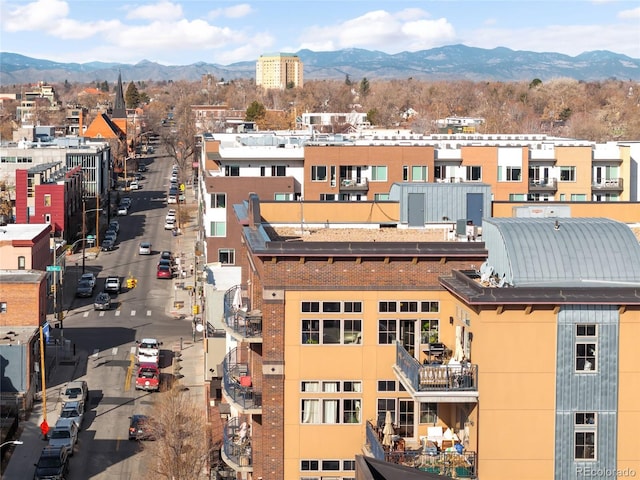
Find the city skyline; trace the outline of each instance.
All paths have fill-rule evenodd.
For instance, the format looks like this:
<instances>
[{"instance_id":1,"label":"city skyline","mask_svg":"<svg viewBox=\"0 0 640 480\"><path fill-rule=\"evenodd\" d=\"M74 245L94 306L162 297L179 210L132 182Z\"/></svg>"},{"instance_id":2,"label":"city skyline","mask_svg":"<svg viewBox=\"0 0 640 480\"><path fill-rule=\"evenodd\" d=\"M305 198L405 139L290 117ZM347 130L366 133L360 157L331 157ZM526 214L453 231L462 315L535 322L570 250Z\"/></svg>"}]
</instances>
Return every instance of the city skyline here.
<instances>
[{"instance_id":1,"label":"city skyline","mask_svg":"<svg viewBox=\"0 0 640 480\"><path fill-rule=\"evenodd\" d=\"M640 7L633 1L581 0L566 2L534 1L502 1L486 2L456 1L421 2L413 1L387 2L338 1L312 2L274 1L232 2L168 1L128 3L63 0L7 1L1 1L2 51L55 61L84 63L94 61L132 63L148 60L165 65L187 65L198 62L226 65L242 61L254 61L262 54L271 52L332 51L348 48L376 50L391 54L407 51L416 51L460 43L471 47L488 48L505 47L514 50L563 53L574 57L585 51L606 50L640 59Z\"/></svg>"}]
</instances>

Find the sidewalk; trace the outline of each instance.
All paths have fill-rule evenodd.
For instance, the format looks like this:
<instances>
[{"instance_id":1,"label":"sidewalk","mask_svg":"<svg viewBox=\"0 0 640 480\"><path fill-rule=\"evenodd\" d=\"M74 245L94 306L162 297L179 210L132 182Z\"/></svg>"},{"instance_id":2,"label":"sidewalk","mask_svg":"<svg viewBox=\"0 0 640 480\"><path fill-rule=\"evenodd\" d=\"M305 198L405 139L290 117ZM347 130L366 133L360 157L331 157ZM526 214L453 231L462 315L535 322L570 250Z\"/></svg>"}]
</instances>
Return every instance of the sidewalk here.
<instances>
[{"instance_id":1,"label":"sidewalk","mask_svg":"<svg viewBox=\"0 0 640 480\"><path fill-rule=\"evenodd\" d=\"M195 251L197 229L196 220L185 222L182 228L182 234L172 238L172 252L185 252L186 267L186 276L173 279L173 295L169 295L165 310L167 314L182 322L188 323L192 328L184 330L192 333L169 345L164 346L173 352L173 361L171 366L164 369L164 373L172 373L181 390L188 394L195 405L204 405L205 392L203 371L204 367L203 334L195 330L194 317L202 318L202 313L193 315L193 303L201 301L194 288L196 276L195 265L193 275L190 269L190 259L186 253ZM56 423L60 410L60 391L68 381L78 378L78 373L87 362L92 352L81 350L76 351L72 346L66 350L61 345L57 354L48 366L48 377L46 381L46 411L42 400L35 402L32 410L26 419L20 422L18 429L18 438L24 444L11 447L10 457L0 477L7 480L30 478L41 451L48 444L41 436L40 425L45 417L51 429ZM82 252L67 256L68 267L82 264ZM193 190L186 192L187 203L184 207L194 205ZM53 322L53 314L48 314L48 321ZM183 284L185 288L177 288L179 284ZM93 260L87 257L84 262ZM63 299L63 305L69 305ZM193 253L190 258L195 260Z\"/></svg>"}]
</instances>

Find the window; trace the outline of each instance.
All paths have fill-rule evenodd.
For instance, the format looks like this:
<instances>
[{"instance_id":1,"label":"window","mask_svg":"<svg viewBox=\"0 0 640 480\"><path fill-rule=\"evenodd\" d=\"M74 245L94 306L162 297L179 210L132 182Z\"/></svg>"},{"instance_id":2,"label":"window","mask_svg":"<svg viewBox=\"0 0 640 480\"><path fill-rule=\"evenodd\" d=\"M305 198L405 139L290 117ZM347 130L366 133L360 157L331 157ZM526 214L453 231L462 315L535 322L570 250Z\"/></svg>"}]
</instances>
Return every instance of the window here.
<instances>
[{"instance_id":1,"label":"window","mask_svg":"<svg viewBox=\"0 0 640 480\"><path fill-rule=\"evenodd\" d=\"M306 313L312 312L316 313L321 311L325 313L339 313L344 311L346 313L362 313L362 302L356 301L347 301L343 302L337 301L327 301L323 302L315 301L303 301L301 304L301 312Z\"/></svg>"},{"instance_id":2,"label":"window","mask_svg":"<svg viewBox=\"0 0 640 480\"><path fill-rule=\"evenodd\" d=\"M338 460L322 460L322 470L334 471L339 470L340 470L340 461Z\"/></svg>"},{"instance_id":3,"label":"window","mask_svg":"<svg viewBox=\"0 0 640 480\"><path fill-rule=\"evenodd\" d=\"M401 301L400 304L400 312L417 312L418 310L418 302L416 301Z\"/></svg>"},{"instance_id":4,"label":"window","mask_svg":"<svg viewBox=\"0 0 640 480\"><path fill-rule=\"evenodd\" d=\"M397 336L397 324L396 320L380 319L378 322L379 325L378 330L379 339L378 342L380 344L392 344L396 340Z\"/></svg>"},{"instance_id":5,"label":"window","mask_svg":"<svg viewBox=\"0 0 640 480\"><path fill-rule=\"evenodd\" d=\"M402 169L402 178L404 182L406 182L410 179L409 178L408 166L403 166Z\"/></svg>"},{"instance_id":6,"label":"window","mask_svg":"<svg viewBox=\"0 0 640 480\"><path fill-rule=\"evenodd\" d=\"M302 381L301 384L301 392L319 392L319 382L317 381Z\"/></svg>"},{"instance_id":7,"label":"window","mask_svg":"<svg viewBox=\"0 0 640 480\"><path fill-rule=\"evenodd\" d=\"M319 469L319 461L317 460L301 460L301 465L300 469L303 471L318 471Z\"/></svg>"},{"instance_id":8,"label":"window","mask_svg":"<svg viewBox=\"0 0 640 480\"><path fill-rule=\"evenodd\" d=\"M426 320L420 320L421 328L421 344L438 343L439 341L439 319L430 319Z\"/></svg>"},{"instance_id":9,"label":"window","mask_svg":"<svg viewBox=\"0 0 640 480\"><path fill-rule=\"evenodd\" d=\"M576 325L575 366L576 372L593 372L597 371L597 358L596 354L597 342L597 332L595 324L582 324Z\"/></svg>"},{"instance_id":10,"label":"window","mask_svg":"<svg viewBox=\"0 0 640 480\"><path fill-rule=\"evenodd\" d=\"M271 167L271 176L277 177L281 177L286 176L286 166L284 165L275 165Z\"/></svg>"},{"instance_id":11,"label":"window","mask_svg":"<svg viewBox=\"0 0 640 480\"><path fill-rule=\"evenodd\" d=\"M344 399L301 399L301 423L308 424L346 424L361 423L360 415L361 409L361 399L354 399L350 398ZM323 469L326 469L323 464Z\"/></svg>"},{"instance_id":12,"label":"window","mask_svg":"<svg viewBox=\"0 0 640 480\"><path fill-rule=\"evenodd\" d=\"M335 302L323 302L322 305L322 311L326 313L334 313L341 312L341 302L337 302L333 301Z\"/></svg>"},{"instance_id":13,"label":"window","mask_svg":"<svg viewBox=\"0 0 640 480\"><path fill-rule=\"evenodd\" d=\"M320 302L302 302L301 309L301 311L306 313L311 312L319 312L320 310Z\"/></svg>"},{"instance_id":14,"label":"window","mask_svg":"<svg viewBox=\"0 0 640 480\"><path fill-rule=\"evenodd\" d=\"M372 176L371 181L378 181L380 182L387 181L387 166L372 166Z\"/></svg>"},{"instance_id":15,"label":"window","mask_svg":"<svg viewBox=\"0 0 640 480\"><path fill-rule=\"evenodd\" d=\"M344 344L357 344L361 343L362 321L360 320L344 320L344 334L343 336Z\"/></svg>"},{"instance_id":16,"label":"window","mask_svg":"<svg viewBox=\"0 0 640 480\"><path fill-rule=\"evenodd\" d=\"M420 311L423 312L431 313L435 313L439 312L439 302L437 301L422 301L420 307Z\"/></svg>"},{"instance_id":17,"label":"window","mask_svg":"<svg viewBox=\"0 0 640 480\"><path fill-rule=\"evenodd\" d=\"M221 264L234 265L235 263L235 250L233 249L219 249L218 254L218 260Z\"/></svg>"},{"instance_id":18,"label":"window","mask_svg":"<svg viewBox=\"0 0 640 480\"><path fill-rule=\"evenodd\" d=\"M210 236L217 237L225 237L226 235L226 222L210 222Z\"/></svg>"},{"instance_id":19,"label":"window","mask_svg":"<svg viewBox=\"0 0 640 480\"><path fill-rule=\"evenodd\" d=\"M340 344L340 320L323 320L322 324L323 332L323 344Z\"/></svg>"},{"instance_id":20,"label":"window","mask_svg":"<svg viewBox=\"0 0 640 480\"><path fill-rule=\"evenodd\" d=\"M18 269L20 270L24 270L26 267L26 257L24 256L19 256L18 259Z\"/></svg>"},{"instance_id":21,"label":"window","mask_svg":"<svg viewBox=\"0 0 640 480\"><path fill-rule=\"evenodd\" d=\"M395 423L396 409L396 399L392 398L379 398L377 402L377 424L379 427L383 427L385 423L386 415L387 411L391 412L392 421Z\"/></svg>"},{"instance_id":22,"label":"window","mask_svg":"<svg viewBox=\"0 0 640 480\"><path fill-rule=\"evenodd\" d=\"M335 194L320 194L320 201L336 201L338 200L338 196Z\"/></svg>"},{"instance_id":23,"label":"window","mask_svg":"<svg viewBox=\"0 0 640 480\"><path fill-rule=\"evenodd\" d=\"M211 208L225 208L226 206L226 194L224 193L213 193L210 195L211 201Z\"/></svg>"},{"instance_id":24,"label":"window","mask_svg":"<svg viewBox=\"0 0 640 480\"><path fill-rule=\"evenodd\" d=\"M225 166L225 176L240 176L240 167L236 165L229 165Z\"/></svg>"},{"instance_id":25,"label":"window","mask_svg":"<svg viewBox=\"0 0 640 480\"><path fill-rule=\"evenodd\" d=\"M560 171L559 180L565 182L575 182L576 180L575 169L577 167L569 166L562 166L564 167L560 167Z\"/></svg>"},{"instance_id":26,"label":"window","mask_svg":"<svg viewBox=\"0 0 640 480\"><path fill-rule=\"evenodd\" d=\"M362 392L362 382L358 381L344 381L343 384L343 391L346 392L353 392L358 393Z\"/></svg>"},{"instance_id":27,"label":"window","mask_svg":"<svg viewBox=\"0 0 640 480\"><path fill-rule=\"evenodd\" d=\"M415 182L427 182L428 168L427 166L412 166L412 181Z\"/></svg>"},{"instance_id":28,"label":"window","mask_svg":"<svg viewBox=\"0 0 640 480\"><path fill-rule=\"evenodd\" d=\"M377 389L379 392L390 391L396 391L396 382L393 380L379 380L377 383Z\"/></svg>"},{"instance_id":29,"label":"window","mask_svg":"<svg viewBox=\"0 0 640 480\"><path fill-rule=\"evenodd\" d=\"M342 470L347 471L355 471L356 469L355 464L355 460L343 460L343 466Z\"/></svg>"},{"instance_id":30,"label":"window","mask_svg":"<svg viewBox=\"0 0 640 480\"><path fill-rule=\"evenodd\" d=\"M0 302L0 314L8 313L7 312L7 303L5 302Z\"/></svg>"},{"instance_id":31,"label":"window","mask_svg":"<svg viewBox=\"0 0 640 480\"><path fill-rule=\"evenodd\" d=\"M49 194L45 194L44 197L44 206L47 207L51 206L51 195Z\"/></svg>"},{"instance_id":32,"label":"window","mask_svg":"<svg viewBox=\"0 0 640 480\"><path fill-rule=\"evenodd\" d=\"M469 181L481 181L482 177L482 167L480 166L467 166L466 169L466 179Z\"/></svg>"},{"instance_id":33,"label":"window","mask_svg":"<svg viewBox=\"0 0 640 480\"><path fill-rule=\"evenodd\" d=\"M277 201L292 201L293 197L291 193L280 193L276 192L275 194L274 192L274 200Z\"/></svg>"},{"instance_id":34,"label":"window","mask_svg":"<svg viewBox=\"0 0 640 480\"><path fill-rule=\"evenodd\" d=\"M50 224L51 222L51 214L45 214L45 223Z\"/></svg>"},{"instance_id":35,"label":"window","mask_svg":"<svg viewBox=\"0 0 640 480\"><path fill-rule=\"evenodd\" d=\"M260 175L261 177L265 177L266 175L266 166L260 166Z\"/></svg>"},{"instance_id":36,"label":"window","mask_svg":"<svg viewBox=\"0 0 640 480\"><path fill-rule=\"evenodd\" d=\"M574 426L574 443L575 441L574 456L574 460L596 460L597 414L593 412L576 412Z\"/></svg>"},{"instance_id":37,"label":"window","mask_svg":"<svg viewBox=\"0 0 640 480\"><path fill-rule=\"evenodd\" d=\"M397 310L397 305L395 301L380 301L379 303L379 307L378 311L382 313L392 312L396 312Z\"/></svg>"},{"instance_id":38,"label":"window","mask_svg":"<svg viewBox=\"0 0 640 480\"><path fill-rule=\"evenodd\" d=\"M585 194L571 194L570 199L575 202L580 201L587 201L587 195Z\"/></svg>"},{"instance_id":39,"label":"window","mask_svg":"<svg viewBox=\"0 0 640 480\"><path fill-rule=\"evenodd\" d=\"M506 169L506 176L505 180L508 181L521 181L522 179L522 168L520 167L507 166Z\"/></svg>"},{"instance_id":40,"label":"window","mask_svg":"<svg viewBox=\"0 0 640 480\"><path fill-rule=\"evenodd\" d=\"M388 201L390 197L389 198L389 194L385 194L381 193L379 194L374 194L374 200L377 201Z\"/></svg>"},{"instance_id":41,"label":"window","mask_svg":"<svg viewBox=\"0 0 640 480\"><path fill-rule=\"evenodd\" d=\"M311 169L311 180L313 181L322 182L326 182L327 180L327 167L325 166L312 166Z\"/></svg>"},{"instance_id":42,"label":"window","mask_svg":"<svg viewBox=\"0 0 640 480\"><path fill-rule=\"evenodd\" d=\"M302 344L319 344L320 340L320 320L302 320Z\"/></svg>"},{"instance_id":43,"label":"window","mask_svg":"<svg viewBox=\"0 0 640 480\"><path fill-rule=\"evenodd\" d=\"M362 311L362 302L354 302L346 301L348 302L344 302L344 312L347 313L361 313Z\"/></svg>"},{"instance_id":44,"label":"window","mask_svg":"<svg viewBox=\"0 0 640 480\"><path fill-rule=\"evenodd\" d=\"M437 423L437 403L426 403L420 402L420 423L435 424Z\"/></svg>"}]
</instances>

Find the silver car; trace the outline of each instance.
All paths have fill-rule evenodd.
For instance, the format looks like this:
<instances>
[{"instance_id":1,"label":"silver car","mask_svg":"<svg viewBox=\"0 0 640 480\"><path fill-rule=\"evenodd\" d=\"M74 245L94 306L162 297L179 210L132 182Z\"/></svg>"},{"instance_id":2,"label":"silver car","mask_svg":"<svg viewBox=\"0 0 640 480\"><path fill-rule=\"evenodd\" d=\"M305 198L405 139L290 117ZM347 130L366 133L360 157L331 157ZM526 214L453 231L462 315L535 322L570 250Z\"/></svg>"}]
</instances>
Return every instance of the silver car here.
<instances>
[{"instance_id":1,"label":"silver car","mask_svg":"<svg viewBox=\"0 0 640 480\"><path fill-rule=\"evenodd\" d=\"M60 414L60 418L68 418L74 421L74 422L80 431L81 427L84 415L84 403L81 401L69 401L64 404Z\"/></svg>"},{"instance_id":2,"label":"silver car","mask_svg":"<svg viewBox=\"0 0 640 480\"><path fill-rule=\"evenodd\" d=\"M78 433L78 428L73 419L65 418L59 418L54 428L49 433L49 446L56 447L62 447L66 449L71 457L73 454L75 445L77 441Z\"/></svg>"}]
</instances>

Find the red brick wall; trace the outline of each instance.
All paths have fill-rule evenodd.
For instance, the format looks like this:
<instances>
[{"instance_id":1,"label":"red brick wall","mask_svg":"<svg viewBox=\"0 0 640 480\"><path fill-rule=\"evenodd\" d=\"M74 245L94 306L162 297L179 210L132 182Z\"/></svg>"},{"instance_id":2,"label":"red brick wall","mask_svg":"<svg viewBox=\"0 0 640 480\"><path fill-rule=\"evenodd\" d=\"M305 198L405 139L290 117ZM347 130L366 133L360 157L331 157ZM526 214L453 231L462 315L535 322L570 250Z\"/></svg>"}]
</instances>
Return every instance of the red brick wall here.
<instances>
[{"instance_id":1,"label":"red brick wall","mask_svg":"<svg viewBox=\"0 0 640 480\"><path fill-rule=\"evenodd\" d=\"M32 326L37 327L43 323L46 317L46 277L43 273L40 283L0 283L0 302L6 302L7 306L7 312L0 315L0 327L15 326Z\"/></svg>"}]
</instances>

